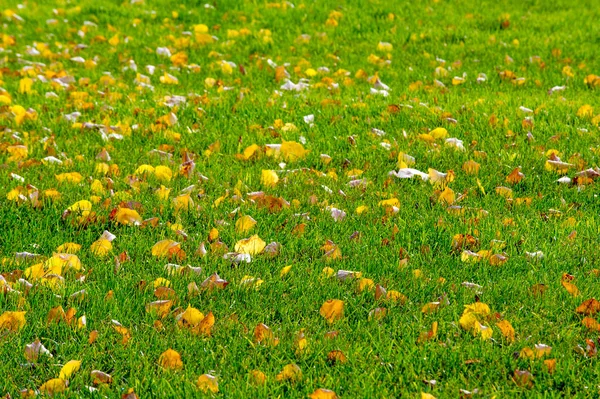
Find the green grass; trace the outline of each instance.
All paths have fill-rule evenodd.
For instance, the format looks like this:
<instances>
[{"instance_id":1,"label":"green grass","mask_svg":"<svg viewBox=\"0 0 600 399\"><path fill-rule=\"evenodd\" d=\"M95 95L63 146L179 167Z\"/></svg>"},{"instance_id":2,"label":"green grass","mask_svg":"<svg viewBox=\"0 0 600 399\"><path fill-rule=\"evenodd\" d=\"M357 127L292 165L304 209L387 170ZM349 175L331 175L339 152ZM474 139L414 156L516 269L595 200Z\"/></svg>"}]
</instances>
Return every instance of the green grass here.
<instances>
[{"instance_id":1,"label":"green grass","mask_svg":"<svg viewBox=\"0 0 600 399\"><path fill-rule=\"evenodd\" d=\"M55 1L0 2L24 19L21 23L4 10L0 40L0 86L11 104L0 102L0 251L3 276L18 293L0 296L0 311L27 310L22 330L0 330L0 393L18 397L20 389L36 390L58 374L68 360L82 360L81 369L70 377L64 397L91 397L92 369L109 373L114 381L97 387L101 396L119 397L132 387L139 397L307 397L318 388L332 389L340 398L419 397L423 391L438 397L459 397L459 389L479 390L478 397L596 397L599 374L596 356L584 356L575 349L600 335L587 329L575 309L586 299L598 297L599 191L593 180L579 186L555 183L562 175L545 169L549 149L556 149L563 161L574 164L565 175L573 178L579 170L598 166L598 89L584 83L585 76L600 74L597 27L599 13L594 1L454 1L315 1L269 4L257 1L226 1L207 8L202 2L146 0L140 4L87 0L75 2ZM83 245L78 255L87 276L82 283L72 271L64 273L64 283L52 288L37 278L29 291L11 273L45 261L66 241ZM415 157L418 170L455 171L455 180L449 183L464 211L457 215L432 197L445 187L420 180L389 177L401 151ZM282 245L278 256L255 255L251 263L235 265L210 249L208 234L214 227L231 252L238 240L254 235ZM280 168L281 160L262 154L246 162L235 156L251 145L279 144L283 141L305 141L307 156ZM503 265L463 262L451 244L456 233L478 237L478 250L492 249L509 257ZM406 303L374 300L374 290L358 290L359 279L343 282L322 273L324 268L353 271L407 297ZM458 324L465 306L479 301L489 305L492 314L480 320L494 331L491 339L482 339ZM156 300L151 285L158 278L168 278L178 298L156 329L157 316L146 312L145 305ZM217 318L210 337L198 336L177 325L176 315L189 305ZM108 216L123 201L136 201L142 219L159 218L158 227L123 226ZM120 140L103 141L99 131L82 129L62 116L80 111L78 122L139 127ZM293 83L308 77L311 88L299 93L281 90L267 59L285 67ZM169 183L143 175L135 188L128 183L140 164L167 165L174 173ZM95 221L85 225L61 214L73 203L94 197ZM47 313L58 305L88 319L84 330L64 322L47 324ZM185 260L152 257L151 246L165 238L180 241ZM439 126L464 142L465 152L418 138ZM248 198L253 190L285 198L292 206L271 213ZM215 272L230 283L226 288L188 296L188 283L199 284ZM327 299L344 300L344 317L330 325L318 312ZM170 347L182 355L183 369L169 372L158 365L159 356ZM53 354L27 366L23 348L37 339ZM89 248L106 229L117 236L107 257L97 256ZM275 347L254 342L253 331L260 322L269 326L281 343ZM98 174L96 155L105 147L120 173ZM156 55L157 46L187 54L189 64L173 69L170 59ZM219 394L204 393L195 386L199 375L207 373L218 377ZM201 275L167 276L166 263L202 267ZM193 208L177 212L172 200L192 183ZM295 383L275 380L285 365L298 364L303 378ZM551 353L534 360L518 355L539 342L553 347ZM7 199L16 192L27 194L27 183L38 189L42 204ZM190 178L177 174L184 151L192 154L196 168ZM193 29L203 23L218 40L206 45L198 44ZM135 87L136 72L124 69L132 59L155 89ZM236 232L235 223L240 215L251 215L258 223L249 233ZM341 248L342 258L328 262L321 248L329 239ZM347 171L361 169L367 188L349 188ZM14 116L15 105L37 110L37 119L18 122ZM504 337L495 322L506 318L517 332L514 343ZM576 298L560 285L563 273L571 274L581 293ZM273 188L261 184L261 170L278 170L279 182ZM375 74L391 88L387 97L370 93ZM157 129L157 120L173 110L179 123L166 129ZM528 370L533 375L531 387L514 382L514 370ZM112 323L113 318L131 331L131 340L124 346ZM171 110L163 104L165 95L187 96L187 102ZM75 77L67 89L51 82L52 72ZM55 174L80 172L81 183L59 183ZM260 369L268 377L265 386L252 385L249 372ZM10 160L9 146L27 145L27 157ZM467 175L461 165L472 159L481 164L478 175ZM525 178L517 184L506 183L506 177L519 165ZM397 197L399 212L389 214L379 201ZM256 290L239 285L246 275L264 280ZM340 349L349 361L331 365L327 353ZM33 57L26 50L35 43L47 43L48 51ZM438 335L424 343L417 340L438 321ZM326 207L343 209L348 217L335 223ZM25 250L42 257L17 263L14 254ZM378 307L388 308L383 320L369 320L368 313ZM424 304L440 300L447 303L432 313L422 313ZM163 184L171 189L169 200L160 200L153 192ZM30 92L19 92L20 81L27 75L35 81ZM297 352L294 342L302 328L309 345ZM114 257L125 251L132 258L115 271ZM179 78L178 86L160 83L164 71ZM513 202L494 191L500 185L513 189ZM499 75L507 69L526 82L520 85ZM62 165L36 163L51 154L63 160ZM69 59L78 56L97 62L91 69ZM228 39L228 30L249 29L249 35ZM89 92L86 105L74 101L73 92ZM538 261L528 259L525 252L543 251L545 258ZM542 297L531 294L536 283L548 286ZM165 160L148 152L160 148L172 154ZM41 62L30 76L23 60ZM318 87L322 78L330 78L339 88ZM95 195L90 186L97 178L105 192ZM47 189L58 189L60 199L43 198ZM236 63L230 74L219 66L222 60ZM556 371L549 373L543 360L556 359ZM70 295L85 288L85 300L70 300ZM433 75L439 66L452 70L444 78ZM463 281L482 285L480 293L461 285ZM465 84L452 85L452 78L466 73ZM101 79L107 71L115 80L108 88ZM377 50L378 42L392 43L392 51ZM79 37L85 20L97 24ZM586 103L594 109L588 116L577 112ZM207 256L195 254L201 242L206 242ZM292 234L298 224L306 223L304 235ZM181 223L186 241L170 227ZM306 69L329 68L309 78ZM566 90L549 95L549 88L566 85ZM370 133L373 127L387 132L383 138ZM95 343L87 343L92 330L99 331ZM280 270L289 264L292 272L281 278ZM522 124L525 116L533 116L534 126ZM190 38L188 46L177 47L180 38ZM484 83L476 83L479 72L488 75ZM340 333L333 341L324 335L335 330ZM531 198L530 205L518 204L517 198ZM218 81L212 88L204 84L208 77ZM333 159L326 165L319 155L328 154ZM364 214L354 212L361 204L369 208ZM302 120L313 113L314 127ZM146 71L146 65L157 67L153 76ZM371 53L382 61L369 63ZM45 136L56 146L44 146ZM422 381L436 379L433 388ZM107 42L117 34L118 45ZM535 111L525 115L521 105ZM217 207L215 200L229 194Z\"/></svg>"}]
</instances>

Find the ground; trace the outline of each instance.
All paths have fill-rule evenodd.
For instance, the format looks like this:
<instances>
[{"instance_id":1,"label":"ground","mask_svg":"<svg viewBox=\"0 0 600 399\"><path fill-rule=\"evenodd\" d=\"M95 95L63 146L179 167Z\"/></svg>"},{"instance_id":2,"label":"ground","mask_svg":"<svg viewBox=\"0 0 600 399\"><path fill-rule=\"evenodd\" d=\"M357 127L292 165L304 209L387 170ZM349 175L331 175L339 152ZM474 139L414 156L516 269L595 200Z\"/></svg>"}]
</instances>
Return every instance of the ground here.
<instances>
[{"instance_id":1,"label":"ground","mask_svg":"<svg viewBox=\"0 0 600 399\"><path fill-rule=\"evenodd\" d=\"M598 155L600 68L597 31L598 9L593 1L307 1L301 2L223 1L204 4L190 1L6 1L1 2L0 65L0 248L3 295L0 299L0 395L21 396L156 398L192 396L349 398L436 397L596 397L598 393L599 280Z\"/></svg>"}]
</instances>

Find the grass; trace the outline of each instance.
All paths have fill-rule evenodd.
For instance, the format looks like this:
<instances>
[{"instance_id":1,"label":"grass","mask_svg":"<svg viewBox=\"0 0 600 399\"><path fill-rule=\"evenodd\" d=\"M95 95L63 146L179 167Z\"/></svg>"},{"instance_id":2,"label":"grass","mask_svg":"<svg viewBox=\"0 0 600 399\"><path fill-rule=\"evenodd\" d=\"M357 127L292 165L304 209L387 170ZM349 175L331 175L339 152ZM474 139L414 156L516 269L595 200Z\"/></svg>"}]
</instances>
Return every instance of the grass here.
<instances>
[{"instance_id":1,"label":"grass","mask_svg":"<svg viewBox=\"0 0 600 399\"><path fill-rule=\"evenodd\" d=\"M598 165L597 86L588 75L600 74L597 31L598 10L592 1L416 2L367 1L276 3L229 1L206 5L189 1L88 1L52 1L3 2L0 70L1 254L3 275L13 290L0 297L1 311L27 311L22 329L3 323L0 344L0 393L18 396L21 389L37 391L71 359L82 362L59 397L119 397L132 389L140 398L196 396L251 397L306 397L323 387L342 397L456 397L478 389L477 397L593 397L598 395L596 354L585 345L598 341L598 328L583 326L584 314L575 310L583 301L598 296L598 189L593 178L563 185L555 180ZM276 256L252 255L252 262L235 265L222 257L240 240L254 235L282 246ZM80 243L81 272L63 270L63 283L51 284L47 263L62 243ZM189 306L216 316L211 336L194 334L176 319ZM388 172L405 167L454 173L455 177L438 183L388 176ZM164 317L147 311L161 278L167 279L176 297ZM491 312L477 315L478 322L494 331L491 339L460 322L466 304L487 303ZM269 155L265 145L299 141L310 152L296 160ZM109 216L116 208L136 208L142 220L157 217L158 225L128 226ZM457 234L474 236L480 261L464 261L452 242ZM285 68L293 83L307 77L311 86L302 92L284 91L269 60ZM167 238L179 242L186 259L152 256L152 245ZM322 304L331 298L344 301L344 316L331 324L319 314ZM225 288L188 293L189 283L198 285L215 272L230 283ZM438 126L465 143L463 152L425 135ZM270 210L246 194L257 191L285 199L290 206ZM93 214L84 222L63 212L79 200L91 200ZM376 300L367 280L405 295L406 301ZM159 365L159 356L169 348L179 352L184 367L170 371ZM174 173L169 181L135 171L142 165L167 165ZM29 363L23 348L37 339L52 353ZM118 127L124 138L104 140L98 129L84 129L84 122ZM253 331L261 322L269 326L280 344L258 343ZM90 249L106 229L117 236L104 256ZM303 377L297 381L278 381L276 377L288 363L299 366ZM48 323L48 312L57 307L76 310L75 319ZM167 275L167 262L203 268L200 274ZM204 392L196 383L202 373L217 377L219 393ZM571 165L565 173L546 169L551 150ZM192 184L193 207L178 210L173 200ZM189 178L178 173L185 151L193 158L196 167ZM244 214L258 221L250 231L239 232L235 222ZM158 46L188 57L179 64L155 52ZM261 181L262 170L274 170L280 179L273 187ZM370 92L377 77L390 88L388 97ZM324 257L327 239L342 251L338 260ZM515 329L515 340L504 335L496 323L506 319ZM112 375L111 384L94 384L93 369ZM171 108L164 105L165 96L186 96L187 102ZM342 281L334 275L339 269L360 272L362 276ZM236 156L254 143L261 148L249 161ZM79 172L80 183L60 182L55 175ZM26 269L42 262L45 275L29 278ZM127 328L132 338L125 345L112 320ZM462 165L472 159L480 165L479 173L467 174ZM347 184L357 172L368 184L353 189ZM400 152L416 157L415 165L398 165ZM263 280L258 288L240 284L247 275ZM328 206L344 210L348 216L336 223ZM330 362L328 353L342 350L347 362ZM507 183L507 176L519 166L525 178ZM255 384L250 371L263 371L267 383ZM147 76L153 89L136 84L137 72ZM165 72L178 78L178 85L160 83ZM18 260L14 254L25 251L40 255L34 259ZM399 200L396 211L379 203L391 197ZM51 80L62 75L75 78L64 87ZM388 314L375 321L368 313L384 307ZM163 185L172 190L166 200L154 194ZM125 251L130 259L116 268L114 259ZM296 339L303 330L308 344L300 351ZM497 266L487 255L503 255L507 260ZM510 187L512 198L502 197L496 187ZM580 294L572 295L561 282L575 284ZM539 342L553 347L549 354L536 351ZM531 259L525 252L543 251L544 259ZM175 113L178 122L170 127L163 117ZM17 145L25 145L28 153L12 156ZM430 302L441 302L431 313L422 310ZM73 122L63 116L76 111L82 114ZM516 370L532 373L523 380L514 376ZM155 148L170 154L168 159L151 153ZM77 328L77 319L85 314L87 326ZM29 107L38 114L18 120ZM104 148L111 160L95 159ZM39 162L50 155L63 163ZM422 339L435 323L438 333ZM566 86L566 90L547 94L554 86ZM57 189L59 197L47 197L48 189ZM88 343L91 331L99 332L96 341ZM78 56L93 63L83 64L70 59ZM85 298L70 296L84 288ZM453 84L453 77L464 77L463 84ZM207 255L196 252L204 241ZM226 244L225 252L209 241ZM312 126L302 118L314 114ZM28 290L19 276L34 285Z\"/></svg>"}]
</instances>

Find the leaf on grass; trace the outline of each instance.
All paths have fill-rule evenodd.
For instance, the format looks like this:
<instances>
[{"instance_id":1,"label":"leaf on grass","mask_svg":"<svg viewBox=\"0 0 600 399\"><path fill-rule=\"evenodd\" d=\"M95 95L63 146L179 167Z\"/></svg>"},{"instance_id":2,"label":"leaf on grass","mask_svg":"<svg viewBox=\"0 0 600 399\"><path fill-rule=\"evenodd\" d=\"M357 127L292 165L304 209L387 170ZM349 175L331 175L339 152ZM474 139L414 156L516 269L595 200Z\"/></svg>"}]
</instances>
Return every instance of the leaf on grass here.
<instances>
[{"instance_id":1,"label":"leaf on grass","mask_svg":"<svg viewBox=\"0 0 600 399\"><path fill-rule=\"evenodd\" d=\"M592 316L599 312L600 310L600 302L593 298L589 298L591 299L586 300L576 308L576 312L580 314L583 314L588 316Z\"/></svg>"},{"instance_id":2,"label":"leaf on grass","mask_svg":"<svg viewBox=\"0 0 600 399\"><path fill-rule=\"evenodd\" d=\"M310 399L337 399L338 397L334 391L328 389L321 388L317 389L313 392L313 393L309 395Z\"/></svg>"},{"instance_id":3,"label":"leaf on grass","mask_svg":"<svg viewBox=\"0 0 600 399\"><path fill-rule=\"evenodd\" d=\"M496 325L500 330L502 334L506 339L509 343L513 343L515 340L515 331L511 324L508 320L503 320L501 321L496 323Z\"/></svg>"},{"instance_id":4,"label":"leaf on grass","mask_svg":"<svg viewBox=\"0 0 600 399\"><path fill-rule=\"evenodd\" d=\"M252 217L248 215L244 215L236 221L235 228L236 226L236 231L239 233L245 233L252 229L257 223Z\"/></svg>"},{"instance_id":5,"label":"leaf on grass","mask_svg":"<svg viewBox=\"0 0 600 399\"><path fill-rule=\"evenodd\" d=\"M348 360L345 354L340 350L333 350L328 353L327 358L328 362L332 364L342 364L347 362Z\"/></svg>"},{"instance_id":6,"label":"leaf on grass","mask_svg":"<svg viewBox=\"0 0 600 399\"><path fill-rule=\"evenodd\" d=\"M266 383L267 376L261 371L259 370L251 370L249 374L249 378L251 383L256 386L263 385Z\"/></svg>"},{"instance_id":7,"label":"leaf on grass","mask_svg":"<svg viewBox=\"0 0 600 399\"><path fill-rule=\"evenodd\" d=\"M570 282L563 280L562 282L561 280L561 285L566 289L568 293L575 297L579 295L580 292L576 285Z\"/></svg>"},{"instance_id":8,"label":"leaf on grass","mask_svg":"<svg viewBox=\"0 0 600 399\"><path fill-rule=\"evenodd\" d=\"M181 327L190 328L196 327L205 317L199 310L188 305L188 308L176 318L179 326Z\"/></svg>"},{"instance_id":9,"label":"leaf on grass","mask_svg":"<svg viewBox=\"0 0 600 399\"><path fill-rule=\"evenodd\" d=\"M25 317L26 311L5 311L0 317L0 331L5 330L12 332L16 332L20 330L25 326L26 322Z\"/></svg>"},{"instance_id":10,"label":"leaf on grass","mask_svg":"<svg viewBox=\"0 0 600 399\"><path fill-rule=\"evenodd\" d=\"M203 374L198 377L197 383L197 387L202 391L206 393L208 392L217 393L219 392L218 383L216 377L210 374Z\"/></svg>"},{"instance_id":11,"label":"leaf on grass","mask_svg":"<svg viewBox=\"0 0 600 399\"><path fill-rule=\"evenodd\" d=\"M112 376L109 374L99 370L92 370L90 374L93 380L93 384L97 386L100 385L107 385L112 383Z\"/></svg>"},{"instance_id":12,"label":"leaf on grass","mask_svg":"<svg viewBox=\"0 0 600 399\"><path fill-rule=\"evenodd\" d=\"M68 380L73 374L80 370L81 364L82 362L78 360L70 360L62 367L59 374L59 378L64 380Z\"/></svg>"},{"instance_id":13,"label":"leaf on grass","mask_svg":"<svg viewBox=\"0 0 600 399\"><path fill-rule=\"evenodd\" d=\"M178 370L183 368L183 363L180 354L174 350L168 349L160 355L159 360L158 358L158 363L162 368L170 370Z\"/></svg>"},{"instance_id":14,"label":"leaf on grass","mask_svg":"<svg viewBox=\"0 0 600 399\"><path fill-rule=\"evenodd\" d=\"M302 372L299 366L295 364L287 364L282 370L276 377L276 380L281 382L285 381L294 382L300 381L302 378Z\"/></svg>"},{"instance_id":15,"label":"leaf on grass","mask_svg":"<svg viewBox=\"0 0 600 399\"><path fill-rule=\"evenodd\" d=\"M55 378L47 381L41 386L40 385L39 391L44 394L51 396L64 392L67 388L68 384L66 380L59 378Z\"/></svg>"},{"instance_id":16,"label":"leaf on grass","mask_svg":"<svg viewBox=\"0 0 600 399\"><path fill-rule=\"evenodd\" d=\"M36 363L41 354L49 357L53 357L49 350L42 344L38 338L32 343L26 345L24 351L24 355L27 361L31 363Z\"/></svg>"},{"instance_id":17,"label":"leaf on grass","mask_svg":"<svg viewBox=\"0 0 600 399\"><path fill-rule=\"evenodd\" d=\"M236 243L234 248L237 253L248 254L252 256L259 254L263 251L266 246L266 242L261 239L258 235L254 235L250 237L241 240Z\"/></svg>"},{"instance_id":18,"label":"leaf on grass","mask_svg":"<svg viewBox=\"0 0 600 399\"><path fill-rule=\"evenodd\" d=\"M329 323L333 323L343 317L344 306L344 302L340 300L336 299L330 299L323 303L320 309L321 316L325 318Z\"/></svg>"}]
</instances>

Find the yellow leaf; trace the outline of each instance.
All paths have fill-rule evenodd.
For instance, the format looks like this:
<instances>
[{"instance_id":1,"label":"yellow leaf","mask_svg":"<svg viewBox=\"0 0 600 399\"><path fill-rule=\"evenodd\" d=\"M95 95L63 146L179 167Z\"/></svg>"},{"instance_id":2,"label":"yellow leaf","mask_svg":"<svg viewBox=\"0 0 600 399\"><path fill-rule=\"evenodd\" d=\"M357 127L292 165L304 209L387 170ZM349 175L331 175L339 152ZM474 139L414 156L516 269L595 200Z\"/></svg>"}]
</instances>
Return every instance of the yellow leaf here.
<instances>
[{"instance_id":1,"label":"yellow leaf","mask_svg":"<svg viewBox=\"0 0 600 399\"><path fill-rule=\"evenodd\" d=\"M520 358L529 359L535 359L535 355L534 351L530 348L529 347L525 347L519 352L519 356Z\"/></svg>"},{"instance_id":2,"label":"yellow leaf","mask_svg":"<svg viewBox=\"0 0 600 399\"><path fill-rule=\"evenodd\" d=\"M335 299L330 299L323 303L320 309L320 313L330 324L342 318L343 317L344 303L343 301Z\"/></svg>"},{"instance_id":3,"label":"yellow leaf","mask_svg":"<svg viewBox=\"0 0 600 399\"><path fill-rule=\"evenodd\" d=\"M473 331L475 335L480 335L481 339L486 340L491 338L493 334L493 329L476 321L474 326Z\"/></svg>"},{"instance_id":4,"label":"yellow leaf","mask_svg":"<svg viewBox=\"0 0 600 399\"><path fill-rule=\"evenodd\" d=\"M0 330L8 330L11 332L16 332L20 330L25 326L26 322L25 317L26 311L5 311L0 317Z\"/></svg>"},{"instance_id":5,"label":"yellow leaf","mask_svg":"<svg viewBox=\"0 0 600 399\"><path fill-rule=\"evenodd\" d=\"M358 293L362 292L366 290L372 290L375 288L375 284L373 280L372 279L364 278L360 278L358 286Z\"/></svg>"},{"instance_id":6,"label":"yellow leaf","mask_svg":"<svg viewBox=\"0 0 600 399\"><path fill-rule=\"evenodd\" d=\"M64 380L68 380L73 374L80 370L81 365L81 361L77 360L70 360L62 367L59 374L59 378Z\"/></svg>"},{"instance_id":7,"label":"yellow leaf","mask_svg":"<svg viewBox=\"0 0 600 399\"><path fill-rule=\"evenodd\" d=\"M199 389L206 393L208 392L217 393L219 392L218 383L216 377L209 374L204 374L199 376L197 381L197 385Z\"/></svg>"},{"instance_id":8,"label":"yellow leaf","mask_svg":"<svg viewBox=\"0 0 600 399\"><path fill-rule=\"evenodd\" d=\"M319 388L309 395L310 399L337 399L338 397L334 391L327 389Z\"/></svg>"},{"instance_id":9,"label":"yellow leaf","mask_svg":"<svg viewBox=\"0 0 600 399\"><path fill-rule=\"evenodd\" d=\"M55 394L63 392L67 389L67 384L65 380L60 378L55 378L49 380L42 385L39 390L41 393L46 394L52 396Z\"/></svg>"},{"instance_id":10,"label":"yellow leaf","mask_svg":"<svg viewBox=\"0 0 600 399\"><path fill-rule=\"evenodd\" d=\"M451 205L454 203L455 199L455 194L453 190L449 188L451 187L446 187L440 194L438 198L439 201L447 205Z\"/></svg>"},{"instance_id":11,"label":"yellow leaf","mask_svg":"<svg viewBox=\"0 0 600 399\"><path fill-rule=\"evenodd\" d=\"M188 305L188 308L181 314L177 318L179 327L195 327L204 319L204 315L199 310Z\"/></svg>"},{"instance_id":12,"label":"yellow leaf","mask_svg":"<svg viewBox=\"0 0 600 399\"><path fill-rule=\"evenodd\" d=\"M582 118L587 117L592 117L593 115L593 108L589 105L587 104L580 107L577 112L577 116Z\"/></svg>"},{"instance_id":13,"label":"yellow leaf","mask_svg":"<svg viewBox=\"0 0 600 399\"><path fill-rule=\"evenodd\" d=\"M155 191L155 195L161 200L166 200L170 197L169 196L171 189L169 188L167 188L163 185L161 185L161 187Z\"/></svg>"},{"instance_id":14,"label":"yellow leaf","mask_svg":"<svg viewBox=\"0 0 600 399\"><path fill-rule=\"evenodd\" d=\"M36 280L41 278L44 277L45 273L44 266L42 263L38 263L25 269L24 274L27 279Z\"/></svg>"},{"instance_id":15,"label":"yellow leaf","mask_svg":"<svg viewBox=\"0 0 600 399\"><path fill-rule=\"evenodd\" d=\"M260 151L260 147L256 144L252 144L244 150L242 154L238 154L236 158L243 160L248 160L251 158Z\"/></svg>"},{"instance_id":16,"label":"yellow leaf","mask_svg":"<svg viewBox=\"0 0 600 399\"><path fill-rule=\"evenodd\" d=\"M55 178L59 181L57 182L63 182L74 183L76 184L81 182L83 178L81 174L76 172L72 172L68 173L64 173L56 175L55 174Z\"/></svg>"},{"instance_id":17,"label":"yellow leaf","mask_svg":"<svg viewBox=\"0 0 600 399\"><path fill-rule=\"evenodd\" d=\"M267 243L261 239L258 235L254 235L248 238L244 239L237 242L234 247L236 252L241 253L252 255L256 255L261 253L264 249Z\"/></svg>"},{"instance_id":18,"label":"yellow leaf","mask_svg":"<svg viewBox=\"0 0 600 399\"><path fill-rule=\"evenodd\" d=\"M160 165L155 168L155 169L154 173L156 178L161 181L168 182L171 180L173 174L172 170L168 167L166 166Z\"/></svg>"},{"instance_id":19,"label":"yellow leaf","mask_svg":"<svg viewBox=\"0 0 600 399\"><path fill-rule=\"evenodd\" d=\"M116 34L108 41L111 46L116 47L119 43L120 42L118 34Z\"/></svg>"},{"instance_id":20,"label":"yellow leaf","mask_svg":"<svg viewBox=\"0 0 600 399\"><path fill-rule=\"evenodd\" d=\"M180 244L170 239L166 239L158 242L152 247L152 255L159 257L164 257L176 252L180 250Z\"/></svg>"},{"instance_id":21,"label":"yellow leaf","mask_svg":"<svg viewBox=\"0 0 600 399\"><path fill-rule=\"evenodd\" d=\"M387 207L400 207L400 201L396 198L390 198L392 199L384 200L380 201L378 205L380 206Z\"/></svg>"},{"instance_id":22,"label":"yellow leaf","mask_svg":"<svg viewBox=\"0 0 600 399\"><path fill-rule=\"evenodd\" d=\"M19 161L24 160L27 158L28 154L28 150L27 146L23 145L12 145L14 146L9 146L6 148L7 152L11 155L8 159L9 162L15 162Z\"/></svg>"},{"instance_id":23,"label":"yellow leaf","mask_svg":"<svg viewBox=\"0 0 600 399\"><path fill-rule=\"evenodd\" d=\"M174 207L176 212L183 211L187 211L192 207L194 206L194 202L189 192L178 196L173 199L173 201Z\"/></svg>"},{"instance_id":24,"label":"yellow leaf","mask_svg":"<svg viewBox=\"0 0 600 399\"><path fill-rule=\"evenodd\" d=\"M154 174L155 170L155 169L153 166L145 164L141 164L136 170L134 174L139 176L147 174Z\"/></svg>"},{"instance_id":25,"label":"yellow leaf","mask_svg":"<svg viewBox=\"0 0 600 399\"><path fill-rule=\"evenodd\" d=\"M495 324L500 330L502 334L506 339L509 343L513 343L515 340L515 331L510 322L506 320L501 321Z\"/></svg>"},{"instance_id":26,"label":"yellow leaf","mask_svg":"<svg viewBox=\"0 0 600 399\"><path fill-rule=\"evenodd\" d=\"M136 210L127 208L123 208L119 207L114 217L114 218L118 223L126 225L140 225L142 221L142 218Z\"/></svg>"},{"instance_id":27,"label":"yellow leaf","mask_svg":"<svg viewBox=\"0 0 600 399\"><path fill-rule=\"evenodd\" d=\"M284 366L283 370L276 376L276 381L286 381L295 382L301 380L302 376L301 369L295 364L289 364Z\"/></svg>"},{"instance_id":28,"label":"yellow leaf","mask_svg":"<svg viewBox=\"0 0 600 399\"><path fill-rule=\"evenodd\" d=\"M507 187L501 186L495 188L496 193L503 197L508 199L512 199L513 197L513 190Z\"/></svg>"},{"instance_id":29,"label":"yellow leaf","mask_svg":"<svg viewBox=\"0 0 600 399\"><path fill-rule=\"evenodd\" d=\"M79 271L82 269L81 261L76 255L64 253L55 253L52 257L47 260L44 264L47 274L54 274L61 275L71 269Z\"/></svg>"},{"instance_id":30,"label":"yellow leaf","mask_svg":"<svg viewBox=\"0 0 600 399\"><path fill-rule=\"evenodd\" d=\"M263 323L259 323L256 327L254 331L253 338L256 343L262 343L271 344L275 347L278 343L278 339L274 337L274 335L270 327Z\"/></svg>"},{"instance_id":31,"label":"yellow leaf","mask_svg":"<svg viewBox=\"0 0 600 399\"><path fill-rule=\"evenodd\" d=\"M575 284L562 280L564 281L561 281L562 286L566 289L568 293L575 297L579 295L579 290Z\"/></svg>"},{"instance_id":32,"label":"yellow leaf","mask_svg":"<svg viewBox=\"0 0 600 399\"><path fill-rule=\"evenodd\" d=\"M469 175L477 175L479 172L480 168L480 164L472 160L469 160L462 165L462 168L465 173Z\"/></svg>"},{"instance_id":33,"label":"yellow leaf","mask_svg":"<svg viewBox=\"0 0 600 399\"><path fill-rule=\"evenodd\" d=\"M466 305L462 315L459 321L459 323L463 329L473 331L477 333L482 331L480 322L487 318L489 316L490 312L489 306L481 302L477 302L469 305ZM484 329L486 334L490 333Z\"/></svg>"},{"instance_id":34,"label":"yellow leaf","mask_svg":"<svg viewBox=\"0 0 600 399\"><path fill-rule=\"evenodd\" d=\"M112 244L108 239L104 238L100 238L91 245L90 249L92 253L100 257L104 257L107 256L112 249Z\"/></svg>"},{"instance_id":35,"label":"yellow leaf","mask_svg":"<svg viewBox=\"0 0 600 399\"><path fill-rule=\"evenodd\" d=\"M369 208L367 206L363 205L359 206L355 209L356 214L360 215L368 211Z\"/></svg>"},{"instance_id":36,"label":"yellow leaf","mask_svg":"<svg viewBox=\"0 0 600 399\"><path fill-rule=\"evenodd\" d=\"M174 76L166 72L164 72L163 76L162 76L159 78L160 82L164 84L177 85L179 84L179 80Z\"/></svg>"},{"instance_id":37,"label":"yellow leaf","mask_svg":"<svg viewBox=\"0 0 600 399\"><path fill-rule=\"evenodd\" d=\"M432 313L436 311L440 308L441 303L438 301L434 301L436 302L431 302L427 303L422 307L421 312L425 314Z\"/></svg>"},{"instance_id":38,"label":"yellow leaf","mask_svg":"<svg viewBox=\"0 0 600 399\"><path fill-rule=\"evenodd\" d=\"M211 330L215 323L215 318L211 310L203 319L202 319L198 325L191 330L194 334L197 334L207 336L211 336Z\"/></svg>"},{"instance_id":39,"label":"yellow leaf","mask_svg":"<svg viewBox=\"0 0 600 399\"><path fill-rule=\"evenodd\" d=\"M167 316L171 309L173 302L172 300L159 300L147 304L145 308L146 308L146 312L154 314L159 317L163 318Z\"/></svg>"},{"instance_id":40,"label":"yellow leaf","mask_svg":"<svg viewBox=\"0 0 600 399\"><path fill-rule=\"evenodd\" d=\"M557 359L546 359L545 361L544 359L544 364L546 367L548 371L548 373L553 374L556 368Z\"/></svg>"},{"instance_id":41,"label":"yellow leaf","mask_svg":"<svg viewBox=\"0 0 600 399\"><path fill-rule=\"evenodd\" d=\"M56 248L56 252L61 253L74 254L78 252L81 248L81 245L75 243L69 242L63 244Z\"/></svg>"},{"instance_id":42,"label":"yellow leaf","mask_svg":"<svg viewBox=\"0 0 600 399\"><path fill-rule=\"evenodd\" d=\"M292 267L293 266L290 265L283 267L280 272L280 277L282 277L282 278L286 275L291 271Z\"/></svg>"},{"instance_id":43,"label":"yellow leaf","mask_svg":"<svg viewBox=\"0 0 600 399\"><path fill-rule=\"evenodd\" d=\"M283 141L280 148L280 151L286 161L291 162L305 158L309 151L304 149L304 147L299 143L291 141Z\"/></svg>"},{"instance_id":44,"label":"yellow leaf","mask_svg":"<svg viewBox=\"0 0 600 399\"><path fill-rule=\"evenodd\" d=\"M277 174L274 170L262 170L261 175L261 182L264 186L269 187L274 187L277 183L279 180L279 178Z\"/></svg>"},{"instance_id":45,"label":"yellow leaf","mask_svg":"<svg viewBox=\"0 0 600 399\"><path fill-rule=\"evenodd\" d=\"M436 399L436 397L431 394L427 393L421 392L421 399Z\"/></svg>"},{"instance_id":46,"label":"yellow leaf","mask_svg":"<svg viewBox=\"0 0 600 399\"><path fill-rule=\"evenodd\" d=\"M429 136L430 135L435 139L442 139L446 138L448 134L447 129L440 127L438 127L429 132Z\"/></svg>"},{"instance_id":47,"label":"yellow leaf","mask_svg":"<svg viewBox=\"0 0 600 399\"><path fill-rule=\"evenodd\" d=\"M33 79L26 77L19 81L19 90L18 90L20 94L28 94L32 92Z\"/></svg>"},{"instance_id":48,"label":"yellow leaf","mask_svg":"<svg viewBox=\"0 0 600 399\"><path fill-rule=\"evenodd\" d=\"M166 369L177 370L183 368L183 364L179 353L171 349L169 349L162 353L159 358L158 363L160 366Z\"/></svg>"},{"instance_id":49,"label":"yellow leaf","mask_svg":"<svg viewBox=\"0 0 600 399\"><path fill-rule=\"evenodd\" d=\"M249 375L250 380L253 385L264 385L266 382L266 376L262 371L258 370L252 370Z\"/></svg>"},{"instance_id":50,"label":"yellow leaf","mask_svg":"<svg viewBox=\"0 0 600 399\"><path fill-rule=\"evenodd\" d=\"M243 216L237 220L235 225L237 233L245 233L252 229L257 223L251 216L247 215Z\"/></svg>"}]
</instances>

